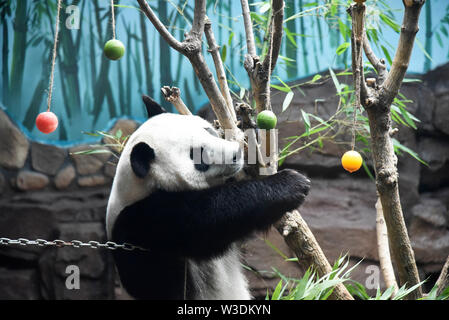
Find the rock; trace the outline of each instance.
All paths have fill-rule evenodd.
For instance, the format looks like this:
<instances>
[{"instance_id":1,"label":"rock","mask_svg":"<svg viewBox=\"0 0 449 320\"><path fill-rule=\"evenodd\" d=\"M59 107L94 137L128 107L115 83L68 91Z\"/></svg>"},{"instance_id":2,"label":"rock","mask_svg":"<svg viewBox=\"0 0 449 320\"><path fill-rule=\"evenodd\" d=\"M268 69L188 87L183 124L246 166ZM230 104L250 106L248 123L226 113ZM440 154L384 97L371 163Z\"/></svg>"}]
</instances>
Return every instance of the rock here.
<instances>
[{"instance_id":1,"label":"rock","mask_svg":"<svg viewBox=\"0 0 449 320\"><path fill-rule=\"evenodd\" d=\"M440 200L422 197L420 203L414 206L412 210L413 217L420 219L424 222L428 223L437 228L446 227L444 226L449 226L447 218L447 213L448 211L446 206Z\"/></svg>"},{"instance_id":2,"label":"rock","mask_svg":"<svg viewBox=\"0 0 449 320\"><path fill-rule=\"evenodd\" d=\"M63 163L65 159L67 154L67 150L51 145L32 142L31 147L31 163L34 170L50 175L55 175Z\"/></svg>"},{"instance_id":3,"label":"rock","mask_svg":"<svg viewBox=\"0 0 449 320\"><path fill-rule=\"evenodd\" d=\"M76 173L74 168L71 164L59 171L54 180L55 185L57 189L64 189L68 187L76 176Z\"/></svg>"},{"instance_id":4,"label":"rock","mask_svg":"<svg viewBox=\"0 0 449 320\"><path fill-rule=\"evenodd\" d=\"M102 175L96 174L98 175L87 176L78 178L78 185L82 187L91 187L103 185L107 182L106 178Z\"/></svg>"},{"instance_id":5,"label":"rock","mask_svg":"<svg viewBox=\"0 0 449 320\"><path fill-rule=\"evenodd\" d=\"M439 96L449 92L449 65L448 63L435 69L429 72L423 76L424 84L428 86L435 94L437 96Z\"/></svg>"},{"instance_id":6,"label":"rock","mask_svg":"<svg viewBox=\"0 0 449 320\"><path fill-rule=\"evenodd\" d=\"M7 185L7 181L2 173L0 171L0 195L3 194L4 191Z\"/></svg>"},{"instance_id":7,"label":"rock","mask_svg":"<svg viewBox=\"0 0 449 320\"><path fill-rule=\"evenodd\" d=\"M24 135L11 121L4 111L0 109L0 166L10 169L19 169L23 167L27 158L29 146L28 139Z\"/></svg>"},{"instance_id":8,"label":"rock","mask_svg":"<svg viewBox=\"0 0 449 320\"><path fill-rule=\"evenodd\" d=\"M434 121L433 121L435 128L436 128L442 132L447 135L449 135L449 92L444 95L438 98L435 105L434 117Z\"/></svg>"},{"instance_id":9,"label":"rock","mask_svg":"<svg viewBox=\"0 0 449 320\"><path fill-rule=\"evenodd\" d=\"M32 192L20 193L21 196L4 198L0 199L0 237L4 237L12 239L24 238L31 239L54 239L57 234L57 229L55 217L50 203L47 207L41 205L36 201L29 199ZM16 258L22 260L33 260L37 259L38 254L42 252L44 248L36 246L0 246L1 255ZM41 194L39 198L43 198Z\"/></svg>"},{"instance_id":10,"label":"rock","mask_svg":"<svg viewBox=\"0 0 449 320\"><path fill-rule=\"evenodd\" d=\"M114 266L110 256L106 250L87 248L65 248L57 250L48 251L43 255L39 261L39 267L44 288L52 288L43 292L46 299L74 299L78 300L103 299L109 299L113 298L113 284ZM86 242L91 240L101 242L105 242L105 233L103 223L80 223L61 223L60 228L60 239L80 240ZM67 290L65 283L67 276L66 270L68 266L74 266L78 267L80 274L80 286L79 290Z\"/></svg>"},{"instance_id":11,"label":"rock","mask_svg":"<svg viewBox=\"0 0 449 320\"><path fill-rule=\"evenodd\" d=\"M301 208L300 212L312 231L329 261L335 261L342 254L347 253L351 256L374 260L378 259L376 240L376 230L375 223L376 217L375 204L377 199L375 185L371 180L350 178L330 179L313 178L310 192Z\"/></svg>"},{"instance_id":12,"label":"rock","mask_svg":"<svg viewBox=\"0 0 449 320\"><path fill-rule=\"evenodd\" d=\"M49 183L49 179L46 175L39 173L25 170L21 170L17 176L16 184L19 189L25 191L33 190L37 190L45 188L48 184Z\"/></svg>"},{"instance_id":13,"label":"rock","mask_svg":"<svg viewBox=\"0 0 449 320\"><path fill-rule=\"evenodd\" d=\"M41 299L38 272L34 269L18 269L0 268L0 300L37 300Z\"/></svg>"},{"instance_id":14,"label":"rock","mask_svg":"<svg viewBox=\"0 0 449 320\"><path fill-rule=\"evenodd\" d=\"M411 217L410 210L418 201L419 197L420 169L421 163L408 154L402 152L402 155L398 155L399 190L400 192L401 203L406 221ZM418 146L416 140L416 131L411 128L401 127L396 137L397 140L403 145L417 152L418 150Z\"/></svg>"},{"instance_id":15,"label":"rock","mask_svg":"<svg viewBox=\"0 0 449 320\"><path fill-rule=\"evenodd\" d=\"M82 151L86 151L96 149L99 147L91 147L86 145L82 145L70 149L69 151L73 160L74 160L76 169L79 174L84 175L88 175L93 174L100 170L108 159L110 158L110 153L85 154L74 154L77 152Z\"/></svg>"},{"instance_id":16,"label":"rock","mask_svg":"<svg viewBox=\"0 0 449 320\"><path fill-rule=\"evenodd\" d=\"M117 164L115 163L107 162L105 165L104 172L107 177L109 177L113 178L115 175L117 167Z\"/></svg>"},{"instance_id":17,"label":"rock","mask_svg":"<svg viewBox=\"0 0 449 320\"><path fill-rule=\"evenodd\" d=\"M443 263L447 258L449 250L449 229L445 228L437 228L432 224L422 219L414 219L411 224L409 230L410 238L417 262L425 264L432 263Z\"/></svg>"},{"instance_id":18,"label":"rock","mask_svg":"<svg viewBox=\"0 0 449 320\"><path fill-rule=\"evenodd\" d=\"M273 270L273 267L280 271L283 275L290 277L300 277L302 273L297 262L287 261L264 241L264 237L277 249L289 258L295 257L293 253L285 243L281 235L272 227L266 235L258 234L249 240L242 245L243 259L243 264L252 270L245 269L245 274L251 284L251 294L257 298L265 298L267 288L270 288L272 293L280 279Z\"/></svg>"},{"instance_id":19,"label":"rock","mask_svg":"<svg viewBox=\"0 0 449 320\"><path fill-rule=\"evenodd\" d=\"M421 175L420 187L421 191L434 190L449 183L449 172L448 168L449 164L448 162L449 158L449 142L431 137L424 137L419 140L418 146L419 154L423 160L427 162L429 166L421 166Z\"/></svg>"}]
</instances>

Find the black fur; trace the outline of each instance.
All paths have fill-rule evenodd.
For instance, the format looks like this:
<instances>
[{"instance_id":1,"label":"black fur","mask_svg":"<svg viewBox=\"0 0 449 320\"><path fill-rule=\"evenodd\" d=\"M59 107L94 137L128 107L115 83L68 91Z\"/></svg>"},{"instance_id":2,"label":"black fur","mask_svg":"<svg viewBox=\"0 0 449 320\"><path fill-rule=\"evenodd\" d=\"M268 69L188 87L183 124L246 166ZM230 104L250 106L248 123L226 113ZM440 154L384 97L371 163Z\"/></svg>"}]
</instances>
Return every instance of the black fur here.
<instances>
[{"instance_id":1,"label":"black fur","mask_svg":"<svg viewBox=\"0 0 449 320\"><path fill-rule=\"evenodd\" d=\"M130 159L131 166L133 171L138 177L143 178L147 175L150 167L150 162L155 158L155 154L153 149L147 144L142 141L134 146L131 152Z\"/></svg>"},{"instance_id":2,"label":"black fur","mask_svg":"<svg viewBox=\"0 0 449 320\"><path fill-rule=\"evenodd\" d=\"M114 255L123 285L135 298L167 298L174 299L181 298L184 272L184 259L189 258L199 261L208 259L225 253L235 241L242 240L256 230L264 231L281 217L286 212L295 209L301 205L310 188L309 183L304 176L292 170L283 170L276 174L259 180L237 182L199 191L168 192L160 190L153 193L146 198L127 207L119 214L112 231L112 240L119 243L126 242L150 249L150 253L115 251Z\"/></svg>"},{"instance_id":3,"label":"black fur","mask_svg":"<svg viewBox=\"0 0 449 320\"><path fill-rule=\"evenodd\" d=\"M150 118L159 114L167 112L166 111L166 110L150 97L145 95L142 95L142 98L146 108L148 116L148 118Z\"/></svg>"}]
</instances>

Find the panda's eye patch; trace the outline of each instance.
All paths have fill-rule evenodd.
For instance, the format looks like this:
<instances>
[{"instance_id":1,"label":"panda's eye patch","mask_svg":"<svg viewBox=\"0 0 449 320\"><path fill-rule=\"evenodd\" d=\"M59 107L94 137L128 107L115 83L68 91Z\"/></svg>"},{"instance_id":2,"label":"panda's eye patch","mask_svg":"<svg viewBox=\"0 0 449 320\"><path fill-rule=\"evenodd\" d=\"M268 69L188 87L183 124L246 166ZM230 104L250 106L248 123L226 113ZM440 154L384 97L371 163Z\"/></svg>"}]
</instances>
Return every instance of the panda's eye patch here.
<instances>
[{"instance_id":1,"label":"panda's eye patch","mask_svg":"<svg viewBox=\"0 0 449 320\"><path fill-rule=\"evenodd\" d=\"M201 172L204 172L208 170L210 166L206 163L205 164L204 158L208 156L207 155L204 151L204 147L197 148L192 148L194 147L190 148L190 157L192 161L193 159L195 169Z\"/></svg>"},{"instance_id":2,"label":"panda's eye patch","mask_svg":"<svg viewBox=\"0 0 449 320\"><path fill-rule=\"evenodd\" d=\"M213 129L209 127L206 127L205 129L207 132L215 137L219 137L216 131Z\"/></svg>"}]
</instances>

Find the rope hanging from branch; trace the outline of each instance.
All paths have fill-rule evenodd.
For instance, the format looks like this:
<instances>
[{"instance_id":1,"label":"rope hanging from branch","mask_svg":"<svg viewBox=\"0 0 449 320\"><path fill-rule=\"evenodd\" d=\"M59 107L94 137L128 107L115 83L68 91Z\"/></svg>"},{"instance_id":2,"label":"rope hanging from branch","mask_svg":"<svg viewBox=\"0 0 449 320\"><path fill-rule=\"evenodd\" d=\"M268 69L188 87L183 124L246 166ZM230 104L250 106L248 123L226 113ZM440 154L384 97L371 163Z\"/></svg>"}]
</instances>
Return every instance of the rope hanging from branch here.
<instances>
[{"instance_id":1,"label":"rope hanging from branch","mask_svg":"<svg viewBox=\"0 0 449 320\"><path fill-rule=\"evenodd\" d=\"M61 2L63 0L58 0L57 7L57 12L55 29L54 40L53 50L52 57L51 71L50 76L50 80L48 92L47 107L47 112L50 111L51 105L52 96L54 80L54 74L55 64L57 52L58 37L59 31L60 18Z\"/></svg>"},{"instance_id":2,"label":"rope hanging from branch","mask_svg":"<svg viewBox=\"0 0 449 320\"><path fill-rule=\"evenodd\" d=\"M110 1L111 5L111 13L112 23L112 27L113 39L116 39L115 22L115 17L114 4L114 0L112 0Z\"/></svg>"}]
</instances>

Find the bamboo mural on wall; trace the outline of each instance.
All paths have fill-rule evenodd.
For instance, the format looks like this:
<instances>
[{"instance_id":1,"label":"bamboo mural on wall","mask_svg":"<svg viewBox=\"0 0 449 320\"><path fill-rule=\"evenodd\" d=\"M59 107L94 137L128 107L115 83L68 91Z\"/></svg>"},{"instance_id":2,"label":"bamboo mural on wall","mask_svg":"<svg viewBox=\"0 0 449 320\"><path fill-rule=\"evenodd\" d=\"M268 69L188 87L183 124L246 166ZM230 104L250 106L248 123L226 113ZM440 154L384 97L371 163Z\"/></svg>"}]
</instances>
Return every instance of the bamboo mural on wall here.
<instances>
[{"instance_id":1,"label":"bamboo mural on wall","mask_svg":"<svg viewBox=\"0 0 449 320\"><path fill-rule=\"evenodd\" d=\"M193 113L197 111L208 101L191 67L177 52L169 49L165 41L148 28L147 22L133 0L115 1L117 37L122 40L128 50L122 60L110 61L103 56L103 45L111 36L111 8L108 0L64 0L61 21L53 107L62 123L54 134L44 137L48 141L77 141L89 138L82 131L103 130L113 118L123 116L143 119L143 109L140 102L140 95L144 93L152 96L165 105L165 100L159 95L159 88L165 85L175 85L180 87L185 101ZM1 54L0 101L12 117L30 132L31 138L42 139L43 135L35 129L34 120L43 107L50 69L50 51L54 27L52 23L56 13L56 0L33 1L29 0L0 0L0 30ZM287 36L284 42L276 75L284 81L293 80L325 71L330 67L334 69L343 69L348 66L348 51L337 56L336 49L348 40L344 37L345 28L349 28L343 0L331 1L342 3L335 12L326 11L328 1L298 0L286 0L286 11L284 28ZM209 19L216 19L212 24L222 46L221 51L232 90L239 96L240 86L248 87L246 71L241 66L246 46L239 2L209 0L207 6ZM425 16L420 23L424 32L420 34L421 50L416 48L410 69L415 72L423 72L448 60L449 18L449 6L445 0L426 1ZM160 0L148 2L178 40L182 38L192 19L192 1L175 1ZM262 28L267 22L261 18L269 1L249 1L256 35L256 45L263 45ZM67 28L66 23L70 16L68 6L75 6L79 17L79 29ZM394 30L375 30L369 34L395 38ZM394 12L386 12L387 19L395 16ZM205 52L208 63L212 63L209 53ZM426 55L433 53L432 60L426 59ZM298 63L304 67L298 69ZM373 48L380 51L384 48Z\"/></svg>"}]
</instances>

